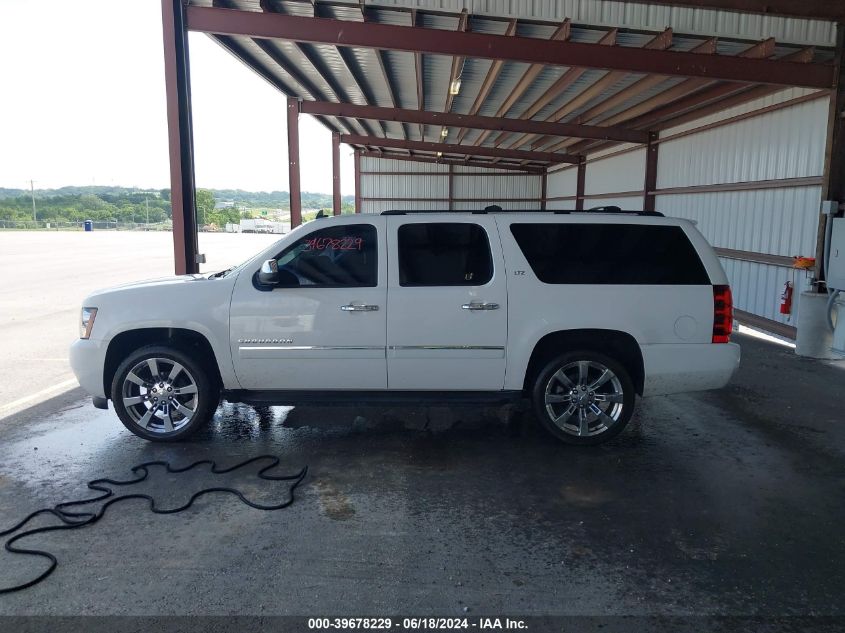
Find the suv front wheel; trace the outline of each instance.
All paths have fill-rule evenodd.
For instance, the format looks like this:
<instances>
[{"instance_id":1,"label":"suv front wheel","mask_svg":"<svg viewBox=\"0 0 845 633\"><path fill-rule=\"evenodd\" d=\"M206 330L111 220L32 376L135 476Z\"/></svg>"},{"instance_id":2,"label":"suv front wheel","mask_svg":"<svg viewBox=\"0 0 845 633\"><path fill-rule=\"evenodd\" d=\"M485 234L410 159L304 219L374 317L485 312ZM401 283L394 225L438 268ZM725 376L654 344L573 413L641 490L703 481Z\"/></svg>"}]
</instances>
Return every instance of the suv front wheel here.
<instances>
[{"instance_id":1,"label":"suv front wheel","mask_svg":"<svg viewBox=\"0 0 845 633\"><path fill-rule=\"evenodd\" d=\"M565 353L548 363L537 376L532 389L532 402L535 414L544 428L557 438L569 444L592 445L603 443L618 435L626 426L633 412L635 397L635 390L629 374L621 364L604 354L586 350Z\"/></svg>"},{"instance_id":2,"label":"suv front wheel","mask_svg":"<svg viewBox=\"0 0 845 633\"><path fill-rule=\"evenodd\" d=\"M138 436L151 441L178 441L186 438L208 422L213 415L219 402L219 390L201 365L181 350L165 346L154 345L140 348L129 355L118 368L112 381L111 396L116 411L124 426Z\"/></svg>"}]
</instances>

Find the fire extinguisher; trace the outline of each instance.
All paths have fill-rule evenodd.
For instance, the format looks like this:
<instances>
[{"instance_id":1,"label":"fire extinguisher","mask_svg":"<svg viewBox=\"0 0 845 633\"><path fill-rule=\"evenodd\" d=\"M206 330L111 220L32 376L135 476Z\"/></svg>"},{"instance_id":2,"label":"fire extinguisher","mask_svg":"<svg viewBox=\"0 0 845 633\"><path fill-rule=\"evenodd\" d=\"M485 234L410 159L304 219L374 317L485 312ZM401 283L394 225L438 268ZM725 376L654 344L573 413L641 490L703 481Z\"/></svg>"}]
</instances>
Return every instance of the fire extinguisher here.
<instances>
[{"instance_id":1,"label":"fire extinguisher","mask_svg":"<svg viewBox=\"0 0 845 633\"><path fill-rule=\"evenodd\" d=\"M793 290L792 284L790 281L786 281L780 298L780 306L779 310L781 314L787 315L791 314Z\"/></svg>"}]
</instances>

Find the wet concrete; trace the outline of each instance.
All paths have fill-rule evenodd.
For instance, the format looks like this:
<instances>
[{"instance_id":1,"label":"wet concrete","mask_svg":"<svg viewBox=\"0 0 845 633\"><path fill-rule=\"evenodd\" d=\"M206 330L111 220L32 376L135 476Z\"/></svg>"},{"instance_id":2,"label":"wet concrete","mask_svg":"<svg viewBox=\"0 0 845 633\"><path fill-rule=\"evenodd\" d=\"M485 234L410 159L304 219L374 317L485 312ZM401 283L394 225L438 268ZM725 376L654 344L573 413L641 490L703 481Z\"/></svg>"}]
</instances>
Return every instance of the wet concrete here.
<instances>
[{"instance_id":1,"label":"wet concrete","mask_svg":"<svg viewBox=\"0 0 845 633\"><path fill-rule=\"evenodd\" d=\"M9 524L38 507L86 495L84 481L103 476L128 478L131 465L158 458L178 465L209 457L225 465L264 453L278 454L287 473L307 464L311 469L290 509L260 513L222 495L203 498L189 512L165 517L150 514L142 502L129 502L89 529L30 538L24 545L45 547L59 556L60 568L47 581L25 592L0 597L0 614L463 614L467 613L645 615L845 615L845 491L844 368L796 358L789 350L741 336L744 364L733 385L721 391L642 400L630 428L610 445L586 449L562 446L547 437L525 416L509 427L500 410L263 408L223 405L210 428L185 445L153 445L129 434L110 412L97 411L74 393L0 423L0 524ZM154 471L143 490L154 492L164 506L178 504L199 487L223 483L239 485L261 503L280 499L288 488L258 481L248 473L235 473L221 482L203 469L183 476ZM0 585L31 577L41 562L0 554Z\"/></svg>"}]
</instances>

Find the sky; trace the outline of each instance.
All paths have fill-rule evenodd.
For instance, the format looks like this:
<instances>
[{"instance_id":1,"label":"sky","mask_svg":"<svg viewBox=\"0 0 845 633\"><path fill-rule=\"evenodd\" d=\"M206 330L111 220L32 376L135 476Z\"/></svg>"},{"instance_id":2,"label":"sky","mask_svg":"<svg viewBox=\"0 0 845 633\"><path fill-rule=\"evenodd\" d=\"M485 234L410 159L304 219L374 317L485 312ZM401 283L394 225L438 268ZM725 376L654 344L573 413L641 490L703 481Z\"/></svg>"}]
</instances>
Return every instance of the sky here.
<instances>
[{"instance_id":1,"label":"sky","mask_svg":"<svg viewBox=\"0 0 845 633\"><path fill-rule=\"evenodd\" d=\"M36 189L97 184L157 189L169 187L168 150L160 0L0 0L0 24L4 25L0 49L0 188L28 188L32 179ZM194 127L196 186L260 191L288 190L285 97L204 34L189 34ZM300 116L301 181L303 191L330 193L331 137L329 131L309 115ZM354 194L352 149L341 145L341 185L343 194Z\"/></svg>"}]
</instances>

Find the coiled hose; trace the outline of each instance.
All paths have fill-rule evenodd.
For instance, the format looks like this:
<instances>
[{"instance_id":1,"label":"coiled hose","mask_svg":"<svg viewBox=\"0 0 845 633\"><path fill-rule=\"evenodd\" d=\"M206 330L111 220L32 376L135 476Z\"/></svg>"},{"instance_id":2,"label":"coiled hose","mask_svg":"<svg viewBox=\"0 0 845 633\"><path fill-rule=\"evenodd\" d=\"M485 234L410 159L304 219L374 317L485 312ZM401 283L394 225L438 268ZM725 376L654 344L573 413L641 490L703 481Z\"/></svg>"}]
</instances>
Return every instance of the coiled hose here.
<instances>
[{"instance_id":1,"label":"coiled hose","mask_svg":"<svg viewBox=\"0 0 845 633\"><path fill-rule=\"evenodd\" d=\"M49 567L35 578L17 585L0 588L0 595L19 591L33 586L43 581L54 572L58 564L56 556L47 551L15 547L14 543L26 537L41 533L82 528L97 523L111 506L130 499L146 499L149 503L149 509L156 514L174 514L189 509L197 499L209 493L220 492L233 494L245 504L259 510L270 511L286 508L294 502L294 491L306 476L308 468L304 467L294 475L271 475L266 473L280 464L279 458L272 455L261 455L236 464L227 468L218 468L214 460L201 460L181 468L173 468L168 461L150 461L135 466L130 470L138 476L134 479L122 481L105 478L91 480L86 486L91 490L102 493L96 497L60 503L51 508L44 508L33 512L12 527L0 532L0 537L5 537L15 533L37 516L49 514L59 519L63 524L30 529L16 534L5 542L4 549L10 553L43 558L49 561ZM239 490L226 487L214 487L198 490L183 506L167 509L158 509L153 496L137 493L116 496L114 491L106 486L125 486L140 483L147 479L150 466L164 466L168 473L183 473L202 465L210 465L212 474L225 474L261 460L270 460L269 464L258 472L258 478L271 481L291 481L287 500L275 505L263 505L252 502ZM97 511L87 512L70 511L69 508L107 500Z\"/></svg>"}]
</instances>

